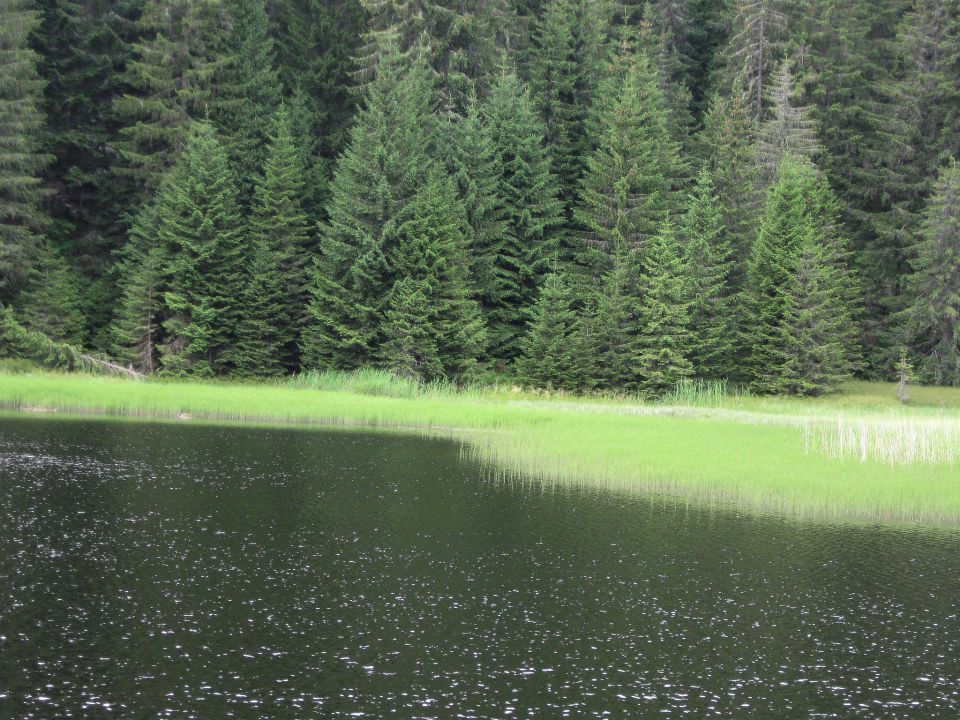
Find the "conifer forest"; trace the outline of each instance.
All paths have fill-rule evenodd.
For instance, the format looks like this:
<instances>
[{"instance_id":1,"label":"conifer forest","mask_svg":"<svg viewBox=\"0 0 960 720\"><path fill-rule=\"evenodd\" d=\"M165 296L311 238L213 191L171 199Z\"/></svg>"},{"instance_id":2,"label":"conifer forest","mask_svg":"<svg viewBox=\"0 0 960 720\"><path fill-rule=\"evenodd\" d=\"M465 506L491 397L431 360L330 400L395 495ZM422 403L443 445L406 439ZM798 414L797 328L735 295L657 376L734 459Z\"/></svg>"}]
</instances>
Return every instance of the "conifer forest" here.
<instances>
[{"instance_id":1,"label":"conifer forest","mask_svg":"<svg viewBox=\"0 0 960 720\"><path fill-rule=\"evenodd\" d=\"M111 0L0 0L0 325L151 375L251 378L374 367L405 377L458 382L495 374L532 387L661 395L686 379L729 381L763 394L821 395L851 377L891 380L906 368L927 384L960 384L960 0Z\"/></svg>"}]
</instances>

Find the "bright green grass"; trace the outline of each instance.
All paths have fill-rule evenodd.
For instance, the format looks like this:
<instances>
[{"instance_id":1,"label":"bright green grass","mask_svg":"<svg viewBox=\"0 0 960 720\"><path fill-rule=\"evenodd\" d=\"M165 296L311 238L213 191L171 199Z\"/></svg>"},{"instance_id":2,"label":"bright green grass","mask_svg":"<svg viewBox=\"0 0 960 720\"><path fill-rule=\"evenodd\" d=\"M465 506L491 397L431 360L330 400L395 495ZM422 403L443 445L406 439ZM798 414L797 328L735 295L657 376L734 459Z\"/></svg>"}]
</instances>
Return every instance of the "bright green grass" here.
<instances>
[{"instance_id":1,"label":"bright green grass","mask_svg":"<svg viewBox=\"0 0 960 720\"><path fill-rule=\"evenodd\" d=\"M589 400L524 395L507 388L459 393L447 388L406 398L339 390L319 390L291 385L134 381L93 376L34 373L0 376L0 404L7 407L154 418L212 419L258 423L335 424L404 429L462 440L466 452L488 462L504 477L522 477L550 484L578 485L632 492L652 492L733 504L760 511L821 519L854 519L943 524L960 524L960 465L953 463L892 464L868 459L834 458L805 448L804 426L812 422L829 422L841 415L886 422L890 417L955 423L960 416L959 392L916 388L913 408L898 406L893 387L861 383L851 385L844 394L813 401L735 397L708 407L646 405L624 399Z\"/></svg>"}]
</instances>

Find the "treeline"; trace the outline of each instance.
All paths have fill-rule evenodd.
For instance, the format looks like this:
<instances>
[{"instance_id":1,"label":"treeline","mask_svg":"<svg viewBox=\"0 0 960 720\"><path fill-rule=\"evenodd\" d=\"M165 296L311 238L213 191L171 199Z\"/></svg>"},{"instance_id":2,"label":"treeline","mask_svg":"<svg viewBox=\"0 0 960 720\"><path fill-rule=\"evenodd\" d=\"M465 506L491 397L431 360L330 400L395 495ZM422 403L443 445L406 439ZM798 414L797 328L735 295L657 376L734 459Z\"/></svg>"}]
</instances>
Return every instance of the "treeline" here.
<instances>
[{"instance_id":1,"label":"treeline","mask_svg":"<svg viewBox=\"0 0 960 720\"><path fill-rule=\"evenodd\" d=\"M19 324L59 342L95 349L147 373L210 376L271 376L309 369L376 367L423 378L463 378L489 371L511 373L526 383L573 390L614 389L660 394L687 377L732 380L766 393L820 394L852 375L888 379L904 354L926 381L960 386L960 46L960 2L946 0L304 0L0 0L0 302L15 311Z\"/></svg>"}]
</instances>

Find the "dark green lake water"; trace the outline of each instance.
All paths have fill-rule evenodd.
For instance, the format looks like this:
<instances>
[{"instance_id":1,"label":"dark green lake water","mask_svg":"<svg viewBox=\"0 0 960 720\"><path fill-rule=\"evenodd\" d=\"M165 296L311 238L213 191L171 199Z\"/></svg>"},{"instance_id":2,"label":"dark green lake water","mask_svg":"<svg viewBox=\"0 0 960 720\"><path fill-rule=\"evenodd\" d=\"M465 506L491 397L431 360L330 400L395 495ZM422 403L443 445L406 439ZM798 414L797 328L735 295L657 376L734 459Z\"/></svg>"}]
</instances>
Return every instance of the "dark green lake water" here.
<instances>
[{"instance_id":1,"label":"dark green lake water","mask_svg":"<svg viewBox=\"0 0 960 720\"><path fill-rule=\"evenodd\" d=\"M733 718L958 718L960 708L960 539L955 533L788 523L637 499L571 492L550 493L489 483L478 466L461 460L456 444L372 434L14 418L0 420L0 718Z\"/></svg>"}]
</instances>

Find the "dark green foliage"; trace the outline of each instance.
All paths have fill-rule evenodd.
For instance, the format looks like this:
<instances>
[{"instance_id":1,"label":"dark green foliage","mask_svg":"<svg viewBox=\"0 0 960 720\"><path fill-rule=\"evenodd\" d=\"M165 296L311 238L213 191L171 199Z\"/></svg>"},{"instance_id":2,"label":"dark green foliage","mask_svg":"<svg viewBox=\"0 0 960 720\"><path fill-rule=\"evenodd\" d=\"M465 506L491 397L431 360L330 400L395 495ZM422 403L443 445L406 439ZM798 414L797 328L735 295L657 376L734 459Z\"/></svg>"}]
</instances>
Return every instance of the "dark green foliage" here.
<instances>
[{"instance_id":1,"label":"dark green foliage","mask_svg":"<svg viewBox=\"0 0 960 720\"><path fill-rule=\"evenodd\" d=\"M467 377L472 373L486 342L486 330L478 305L472 296L467 277L467 258L464 245L464 216L453 188L448 181L431 180L401 214L393 269L397 276L384 311L383 342L377 354L377 363L399 374L427 379Z\"/></svg>"},{"instance_id":2,"label":"dark green foliage","mask_svg":"<svg viewBox=\"0 0 960 720\"><path fill-rule=\"evenodd\" d=\"M279 255L264 237L255 241L243 289L239 297L240 305L237 314L235 338L226 352L232 374L243 377L280 375L291 365L290 354L296 343L296 330L290 314L296 306L290 303L289 290L285 282Z\"/></svg>"},{"instance_id":3,"label":"dark green foliage","mask_svg":"<svg viewBox=\"0 0 960 720\"><path fill-rule=\"evenodd\" d=\"M695 341L690 329L689 298L690 279L681 248L672 224L668 220L658 234L651 238L645 255L644 272L641 281L642 295L638 310L640 324L637 332L635 369L638 376L637 388L643 393L656 396L661 396L694 372L689 357Z\"/></svg>"},{"instance_id":4,"label":"dark green foliage","mask_svg":"<svg viewBox=\"0 0 960 720\"><path fill-rule=\"evenodd\" d=\"M753 140L755 127L748 114L743 95L736 91L731 97L715 96L704 119L704 127L697 140L703 166L710 171L717 195L724 212L724 222L733 252L734 264L731 281L734 287L742 288L746 278L746 262L754 242L764 197L759 191L759 172Z\"/></svg>"},{"instance_id":5,"label":"dark green foliage","mask_svg":"<svg viewBox=\"0 0 960 720\"><path fill-rule=\"evenodd\" d=\"M898 319L902 337L907 341L918 361L918 370L924 380L944 385L960 386L960 166L954 162L942 171L929 204L924 213L917 241L910 251L910 263L915 273L909 278L907 288L908 306Z\"/></svg>"},{"instance_id":6,"label":"dark green foliage","mask_svg":"<svg viewBox=\"0 0 960 720\"><path fill-rule=\"evenodd\" d=\"M665 219L679 210L683 200L680 192L686 169L679 155L679 146L671 140L656 71L642 52L634 57L619 81L619 87L600 98L601 105L597 108L597 150L589 157L581 191L581 202L575 213L576 220L586 231L585 261L598 275L609 269L610 258L620 252L635 250L642 255L649 238L657 233Z\"/></svg>"},{"instance_id":7,"label":"dark green foliage","mask_svg":"<svg viewBox=\"0 0 960 720\"><path fill-rule=\"evenodd\" d=\"M352 368L370 362L380 341L382 312L386 294L395 281L391 264L396 251L398 218L431 176L436 165L432 155L437 138L436 125L429 112L433 95L429 71L419 59L409 68L396 53L382 61L374 79L367 87L367 96L351 133L351 141L341 158L331 186L331 198L327 209L329 217L320 230L320 256L313 275L310 326L304 335L303 352L307 367Z\"/></svg>"},{"instance_id":8,"label":"dark green foliage","mask_svg":"<svg viewBox=\"0 0 960 720\"><path fill-rule=\"evenodd\" d=\"M277 108L280 97L279 79L274 67L273 43L269 36L265 0L229 0L226 4L229 13L230 29L222 54L223 60L214 79L215 92L209 112L210 119L217 125L238 180L243 199L249 201L258 174L263 164L269 123L265 122Z\"/></svg>"},{"instance_id":9,"label":"dark green foliage","mask_svg":"<svg viewBox=\"0 0 960 720\"><path fill-rule=\"evenodd\" d=\"M560 273L553 272L544 279L538 299L531 312L529 328L521 343L521 354L517 362L518 377L526 384L549 389L574 389L578 386L576 350L577 350L578 316L574 306L574 296L568 280Z\"/></svg>"},{"instance_id":10,"label":"dark green foliage","mask_svg":"<svg viewBox=\"0 0 960 720\"><path fill-rule=\"evenodd\" d=\"M150 204L138 215L130 231L130 238L120 265L121 292L112 327L113 342L112 353L115 357L147 374L152 374L159 368L159 346L162 341L162 330L161 325L164 302L166 252L157 242L156 229L155 204Z\"/></svg>"},{"instance_id":11,"label":"dark green foliage","mask_svg":"<svg viewBox=\"0 0 960 720\"><path fill-rule=\"evenodd\" d=\"M692 332L692 340L688 357L700 377L718 379L734 377L736 373L736 348L735 326L736 298L730 282L734 264L733 253L724 219L725 210L717 198L710 171L704 169L690 198L680 230L681 237L685 245L684 258L689 274L689 325Z\"/></svg>"},{"instance_id":12,"label":"dark green foliage","mask_svg":"<svg viewBox=\"0 0 960 720\"><path fill-rule=\"evenodd\" d=\"M241 222L237 201L237 193L225 151L209 123L197 123L189 135L187 145L174 170L162 187L156 201L155 217L156 241L166 252L163 329L165 334L160 348L162 371L172 374L221 375L231 371L230 352L242 308L241 299L245 283L241 241Z\"/></svg>"},{"instance_id":13,"label":"dark green foliage","mask_svg":"<svg viewBox=\"0 0 960 720\"><path fill-rule=\"evenodd\" d=\"M522 83L512 71L504 69L495 83L490 97L482 108L482 120L486 127L499 176L497 180L496 197L503 210L506 229L487 251L493 267L494 283L485 308L491 339L490 353L497 359L512 359L518 354L527 312L536 300L538 286L551 260L566 253L559 240L558 230L563 224L562 205L558 198L558 186L550 168L550 161L542 145L544 134L543 126Z\"/></svg>"},{"instance_id":14,"label":"dark green foliage","mask_svg":"<svg viewBox=\"0 0 960 720\"><path fill-rule=\"evenodd\" d=\"M28 46L28 37L37 25L39 20L34 3L29 0L4 0L0 5L0 300L12 301L25 279L25 271L39 244L39 234L49 222L42 207L43 191L39 174L51 158L41 152L40 139L44 120L39 108L43 85L37 74L37 56Z\"/></svg>"},{"instance_id":15,"label":"dark green foliage","mask_svg":"<svg viewBox=\"0 0 960 720\"><path fill-rule=\"evenodd\" d=\"M639 307L639 283L642 270L637 251L621 249L610 260L608 270L592 284L583 315L580 331L585 348L580 364L587 387L608 390L635 389L638 378L636 365L637 335L640 326Z\"/></svg>"},{"instance_id":16,"label":"dark green foliage","mask_svg":"<svg viewBox=\"0 0 960 720\"><path fill-rule=\"evenodd\" d=\"M785 390L817 394L848 373L856 353L856 327L853 321L857 293L846 268L847 256L838 229L839 207L828 187L810 164L788 157L782 165L780 178L769 194L763 223L748 266L748 286L745 300L746 322L743 326L743 342L749 349L747 367L755 388L762 392L781 392ZM836 353L837 342L843 343L843 353ZM838 318L842 321L834 326L830 317ZM813 346L820 343L822 352Z\"/></svg>"},{"instance_id":17,"label":"dark green foliage","mask_svg":"<svg viewBox=\"0 0 960 720\"><path fill-rule=\"evenodd\" d=\"M124 0L118 3L104 0L39 0L42 21L33 36L33 44L41 58L38 69L45 83L43 102L46 126L43 138L44 148L54 159L43 174L49 189L46 205L53 220L47 233L57 245L65 250L72 261L89 278L102 280L109 272L110 255L122 242L124 214L132 209L127 204L129 199L108 171L113 161L108 146L115 136L116 123L112 113L112 100L125 90L122 71L130 57L129 28L121 17L137 13L138 0ZM102 326L102 315L96 324Z\"/></svg>"},{"instance_id":18,"label":"dark green foliage","mask_svg":"<svg viewBox=\"0 0 960 720\"><path fill-rule=\"evenodd\" d=\"M318 157L329 163L333 161L346 144L357 95L351 86L351 75L354 68L354 58L366 19L360 0L285 0L269 3L280 79L289 96L301 96L311 116L310 126ZM295 118L299 111L293 110Z\"/></svg>"},{"instance_id":19,"label":"dark green foliage","mask_svg":"<svg viewBox=\"0 0 960 720\"><path fill-rule=\"evenodd\" d=\"M471 374L477 365L509 373L514 360L529 382L561 388L662 392L680 376L745 381L763 391L815 394L831 389L853 369L868 377L888 376L904 343L926 379L954 383L950 233L944 191L931 203L936 176L960 155L960 5L954 0L393 0L0 0L0 300L33 328L110 352L147 372L268 375L310 367L350 369L372 364L417 377L452 378ZM668 299L687 265L686 299Z\"/></svg>"},{"instance_id":20,"label":"dark green foliage","mask_svg":"<svg viewBox=\"0 0 960 720\"><path fill-rule=\"evenodd\" d=\"M817 396L834 390L851 375L854 335L851 331L852 319L844 289L846 280L821 238L811 231L803 236L791 266L791 277L783 290L784 304L775 375L769 379L771 390L780 393Z\"/></svg>"},{"instance_id":21,"label":"dark green foliage","mask_svg":"<svg viewBox=\"0 0 960 720\"><path fill-rule=\"evenodd\" d=\"M496 24L502 3L496 0L360 0L368 14L367 32L357 54L357 78L362 83L369 82L379 70L383 58L396 50L407 63L417 55L423 55L436 83L439 103L444 109L460 114L472 97L484 90L493 70L497 56L495 45Z\"/></svg>"},{"instance_id":22,"label":"dark green foliage","mask_svg":"<svg viewBox=\"0 0 960 720\"><path fill-rule=\"evenodd\" d=\"M603 40L601 34L603 23L601 4L592 0L557 0L546 5L541 19L534 30L534 40L525 74L528 78L532 98L543 119L545 131L544 141L549 151L553 171L559 183L562 198L567 205L575 198L579 181L585 169L585 161L591 149L586 124L602 61Z\"/></svg>"},{"instance_id":23,"label":"dark green foliage","mask_svg":"<svg viewBox=\"0 0 960 720\"><path fill-rule=\"evenodd\" d=\"M220 0L146 0L138 22L139 38L133 45L133 58L126 64L123 80L129 91L115 101L114 110L122 126L113 147L120 157L114 171L131 183L142 200L151 196L183 147L192 118L204 118L211 109L213 93L211 84L226 59L218 53L222 40L218 31L228 20Z\"/></svg>"},{"instance_id":24,"label":"dark green foliage","mask_svg":"<svg viewBox=\"0 0 960 720\"><path fill-rule=\"evenodd\" d=\"M26 328L43 333L53 341L77 345L82 342L85 330L83 317L80 311L80 297L77 274L60 252L48 242L43 242L32 257L25 290L21 294L19 300L19 318Z\"/></svg>"},{"instance_id":25,"label":"dark green foliage","mask_svg":"<svg viewBox=\"0 0 960 720\"><path fill-rule=\"evenodd\" d=\"M498 283L495 271L497 247L507 230L506 209L499 194L501 178L501 164L495 155L489 129L481 117L479 104L475 101L470 103L464 116L455 122L446 123L442 126L445 147L442 153L446 161L448 172L455 185L466 216L466 246L470 249L471 267L471 282L484 307L492 307L498 294Z\"/></svg>"},{"instance_id":26,"label":"dark green foliage","mask_svg":"<svg viewBox=\"0 0 960 720\"><path fill-rule=\"evenodd\" d=\"M255 249L255 259L274 277L268 278L253 278L251 285L259 284L275 295L269 302L279 304L283 312L272 316L278 325L274 329L282 339L282 352L280 358L284 367L293 368L298 365L298 344L300 333L307 321L307 306L310 298L309 287L308 262L313 243L307 216L303 209L304 181L302 158L294 143L291 118L285 107L277 112L267 149L267 158L262 178L258 183L251 213L249 237Z\"/></svg>"}]
</instances>

